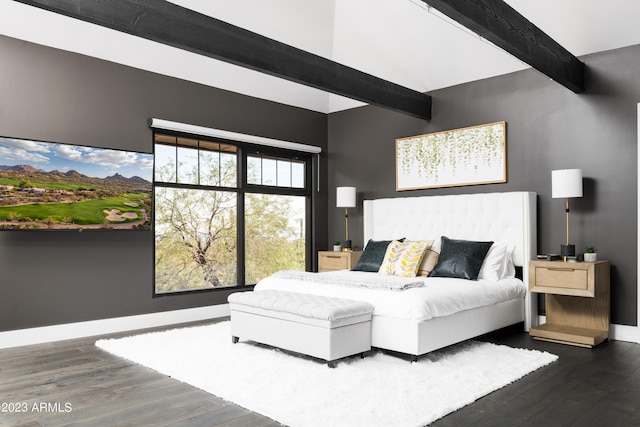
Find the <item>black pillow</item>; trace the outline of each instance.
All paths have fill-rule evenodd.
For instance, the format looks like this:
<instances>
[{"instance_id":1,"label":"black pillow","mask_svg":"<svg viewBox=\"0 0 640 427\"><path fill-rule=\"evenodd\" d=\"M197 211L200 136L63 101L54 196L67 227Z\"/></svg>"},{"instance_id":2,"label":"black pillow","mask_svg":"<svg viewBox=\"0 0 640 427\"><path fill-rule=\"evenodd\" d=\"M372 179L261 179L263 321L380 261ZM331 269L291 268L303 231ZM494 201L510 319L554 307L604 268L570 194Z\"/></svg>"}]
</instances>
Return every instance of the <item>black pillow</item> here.
<instances>
[{"instance_id":1,"label":"black pillow","mask_svg":"<svg viewBox=\"0 0 640 427\"><path fill-rule=\"evenodd\" d=\"M355 271L378 272L379 268L382 263L388 246L391 242L391 240L379 241L369 240L361 256L351 271Z\"/></svg>"},{"instance_id":2,"label":"black pillow","mask_svg":"<svg viewBox=\"0 0 640 427\"><path fill-rule=\"evenodd\" d=\"M482 242L450 239L442 235L441 251L436 265L429 275L429 277L444 277L461 278L471 280L477 280L478 275L485 257L493 243L492 241Z\"/></svg>"}]
</instances>

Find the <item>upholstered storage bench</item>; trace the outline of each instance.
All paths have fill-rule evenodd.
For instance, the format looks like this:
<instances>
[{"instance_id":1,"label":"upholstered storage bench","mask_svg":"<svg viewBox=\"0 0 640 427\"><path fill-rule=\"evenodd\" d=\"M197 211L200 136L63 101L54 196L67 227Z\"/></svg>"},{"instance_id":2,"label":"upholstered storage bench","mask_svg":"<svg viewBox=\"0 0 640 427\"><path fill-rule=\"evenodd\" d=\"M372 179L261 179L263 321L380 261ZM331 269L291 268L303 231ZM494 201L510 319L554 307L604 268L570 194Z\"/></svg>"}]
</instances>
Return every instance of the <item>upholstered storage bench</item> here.
<instances>
[{"instance_id":1,"label":"upholstered storage bench","mask_svg":"<svg viewBox=\"0 0 640 427\"><path fill-rule=\"evenodd\" d=\"M373 306L367 302L273 290L237 292L228 296L231 314L231 329L232 339L235 344L241 338L326 360L330 368L334 366L337 359L371 350L371 321Z\"/></svg>"}]
</instances>

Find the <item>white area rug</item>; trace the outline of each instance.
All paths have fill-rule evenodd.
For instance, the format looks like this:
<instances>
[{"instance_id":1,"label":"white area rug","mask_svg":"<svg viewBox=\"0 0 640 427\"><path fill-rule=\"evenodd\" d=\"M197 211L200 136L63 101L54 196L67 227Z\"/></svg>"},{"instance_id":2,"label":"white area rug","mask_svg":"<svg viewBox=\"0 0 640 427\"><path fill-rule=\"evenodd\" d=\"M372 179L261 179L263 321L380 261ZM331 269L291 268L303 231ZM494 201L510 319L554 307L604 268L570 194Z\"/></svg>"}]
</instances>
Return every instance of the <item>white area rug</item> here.
<instances>
[{"instance_id":1,"label":"white area rug","mask_svg":"<svg viewBox=\"0 0 640 427\"><path fill-rule=\"evenodd\" d=\"M378 352L363 359L357 357L338 362L334 370L319 361L296 356L240 340L239 344L232 344L228 321L217 324L153 333L112 340L99 340L96 346L204 390L292 427L321 427L424 426L531 372L556 360L557 356L544 352L470 341L424 356L416 363Z\"/></svg>"}]
</instances>

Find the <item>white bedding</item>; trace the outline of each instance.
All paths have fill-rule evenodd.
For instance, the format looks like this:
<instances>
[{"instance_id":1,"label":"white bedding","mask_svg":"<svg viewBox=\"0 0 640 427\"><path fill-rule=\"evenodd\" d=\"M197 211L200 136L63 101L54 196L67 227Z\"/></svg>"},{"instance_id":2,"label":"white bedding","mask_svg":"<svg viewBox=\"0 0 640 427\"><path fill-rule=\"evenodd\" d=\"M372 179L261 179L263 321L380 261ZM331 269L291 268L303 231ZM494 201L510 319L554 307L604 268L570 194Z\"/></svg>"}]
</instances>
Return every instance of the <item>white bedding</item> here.
<instances>
[{"instance_id":1,"label":"white bedding","mask_svg":"<svg viewBox=\"0 0 640 427\"><path fill-rule=\"evenodd\" d=\"M497 281L484 280L472 281L463 279L427 277L419 277L406 280L424 280L424 287L412 288L399 292L349 287L298 280L269 277L260 281L255 287L255 291L270 289L337 297L370 302L374 307L374 316L381 316L418 322L449 315L462 311L524 297L526 293L526 288L522 281L516 278L508 278ZM377 273L344 270L338 272L316 273L320 275L333 275L350 277L365 281L367 277L376 277Z\"/></svg>"}]
</instances>

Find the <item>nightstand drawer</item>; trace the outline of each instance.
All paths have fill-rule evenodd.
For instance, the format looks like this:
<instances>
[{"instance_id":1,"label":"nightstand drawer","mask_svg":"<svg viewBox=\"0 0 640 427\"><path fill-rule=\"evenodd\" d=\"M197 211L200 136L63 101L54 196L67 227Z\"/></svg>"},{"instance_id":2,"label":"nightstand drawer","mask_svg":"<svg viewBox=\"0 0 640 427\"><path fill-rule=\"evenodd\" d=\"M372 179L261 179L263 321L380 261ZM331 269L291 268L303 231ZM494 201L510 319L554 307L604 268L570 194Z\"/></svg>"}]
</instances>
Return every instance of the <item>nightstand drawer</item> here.
<instances>
[{"instance_id":1,"label":"nightstand drawer","mask_svg":"<svg viewBox=\"0 0 640 427\"><path fill-rule=\"evenodd\" d=\"M333 254L329 253L319 253L319 262L325 270L343 270L349 268L349 264L350 258L340 253Z\"/></svg>"},{"instance_id":2,"label":"nightstand drawer","mask_svg":"<svg viewBox=\"0 0 640 427\"><path fill-rule=\"evenodd\" d=\"M341 270L348 270L354 267L363 252L361 251L337 252L333 251L318 251L318 271L323 272Z\"/></svg>"},{"instance_id":3,"label":"nightstand drawer","mask_svg":"<svg viewBox=\"0 0 640 427\"><path fill-rule=\"evenodd\" d=\"M586 290L588 286L588 271L583 269L576 269L569 267L536 267L536 279L535 283L536 287L546 287L572 289Z\"/></svg>"},{"instance_id":4,"label":"nightstand drawer","mask_svg":"<svg viewBox=\"0 0 640 427\"><path fill-rule=\"evenodd\" d=\"M596 286L596 282L605 280L609 273L609 263L606 261L590 262L568 263L560 261L534 261L530 262L529 281L530 291L534 292L550 294L564 295L588 297L595 297L597 292Z\"/></svg>"}]
</instances>

